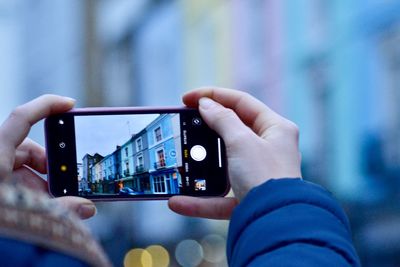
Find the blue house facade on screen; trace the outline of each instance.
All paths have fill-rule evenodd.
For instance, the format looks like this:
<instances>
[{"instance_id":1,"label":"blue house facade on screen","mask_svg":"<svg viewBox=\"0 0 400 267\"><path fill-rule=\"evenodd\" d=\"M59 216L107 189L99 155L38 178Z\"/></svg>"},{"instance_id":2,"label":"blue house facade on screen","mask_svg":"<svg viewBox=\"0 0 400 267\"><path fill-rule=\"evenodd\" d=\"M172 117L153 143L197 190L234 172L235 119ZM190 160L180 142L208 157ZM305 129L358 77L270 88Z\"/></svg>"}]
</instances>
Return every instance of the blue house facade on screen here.
<instances>
[{"instance_id":1,"label":"blue house facade on screen","mask_svg":"<svg viewBox=\"0 0 400 267\"><path fill-rule=\"evenodd\" d=\"M133 153L132 138L129 139L129 140L122 145L120 150L121 164L121 173L123 178L127 179L131 179L133 175L134 170L133 165Z\"/></svg>"},{"instance_id":2,"label":"blue house facade on screen","mask_svg":"<svg viewBox=\"0 0 400 267\"><path fill-rule=\"evenodd\" d=\"M175 194L179 193L179 186L181 183L181 177L179 172L179 168L182 167L180 149L179 114L162 114L146 127L148 142L149 169L151 189L153 194Z\"/></svg>"},{"instance_id":3,"label":"blue house facade on screen","mask_svg":"<svg viewBox=\"0 0 400 267\"><path fill-rule=\"evenodd\" d=\"M134 168L134 173L132 181L132 189L136 191L136 192L140 192L146 194L152 193L151 189L149 172L150 166L148 147L148 142L147 133L146 129L144 129L133 136L132 141L132 149L133 153L132 156Z\"/></svg>"}]
</instances>

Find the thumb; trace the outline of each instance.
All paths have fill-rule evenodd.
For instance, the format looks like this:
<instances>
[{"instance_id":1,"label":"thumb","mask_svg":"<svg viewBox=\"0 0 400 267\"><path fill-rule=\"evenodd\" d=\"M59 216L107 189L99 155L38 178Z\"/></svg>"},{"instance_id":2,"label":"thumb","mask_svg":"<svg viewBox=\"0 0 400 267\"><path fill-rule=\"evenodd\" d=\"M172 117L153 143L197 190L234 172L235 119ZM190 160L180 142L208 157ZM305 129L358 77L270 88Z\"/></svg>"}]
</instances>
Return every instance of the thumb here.
<instances>
[{"instance_id":1,"label":"thumb","mask_svg":"<svg viewBox=\"0 0 400 267\"><path fill-rule=\"evenodd\" d=\"M66 197L55 198L54 200L60 203L61 205L74 212L82 219L87 219L94 216L97 212L97 211L96 207L92 201L83 198L70 196L64 196Z\"/></svg>"},{"instance_id":2,"label":"thumb","mask_svg":"<svg viewBox=\"0 0 400 267\"><path fill-rule=\"evenodd\" d=\"M227 145L236 143L235 139L236 140L240 140L240 137L244 134L248 134L253 132L244 124L233 110L225 107L211 99L206 97L199 98L199 111L202 117L208 126L219 134Z\"/></svg>"}]
</instances>

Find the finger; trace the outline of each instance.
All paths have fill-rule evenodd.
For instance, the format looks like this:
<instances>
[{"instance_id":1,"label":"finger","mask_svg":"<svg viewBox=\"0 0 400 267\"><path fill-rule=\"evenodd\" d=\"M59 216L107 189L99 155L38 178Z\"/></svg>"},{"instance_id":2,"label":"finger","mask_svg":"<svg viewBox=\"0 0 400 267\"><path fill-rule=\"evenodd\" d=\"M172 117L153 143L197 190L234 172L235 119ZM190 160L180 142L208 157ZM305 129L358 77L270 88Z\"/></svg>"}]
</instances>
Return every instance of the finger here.
<instances>
[{"instance_id":1,"label":"finger","mask_svg":"<svg viewBox=\"0 0 400 267\"><path fill-rule=\"evenodd\" d=\"M9 116L0 128L0 139L5 147L11 150L19 146L26 137L32 125L44 118L52 114L69 111L73 106L76 101L71 98L53 95L43 95L31 101L16 108Z\"/></svg>"},{"instance_id":2,"label":"finger","mask_svg":"<svg viewBox=\"0 0 400 267\"><path fill-rule=\"evenodd\" d=\"M202 97L206 97L210 98L224 106L233 110L245 124L251 128L255 133L261 136L266 130L266 129L282 120L283 118L269 108L263 103L257 99L245 92L237 90L222 88L213 88L202 88L196 89L187 93L183 96L183 102L190 107L197 107L199 101Z\"/></svg>"},{"instance_id":3,"label":"finger","mask_svg":"<svg viewBox=\"0 0 400 267\"><path fill-rule=\"evenodd\" d=\"M231 109L226 108L220 104L209 98L204 97L199 100L199 110L202 117L208 126L219 134L225 142L227 144L228 148L236 145L238 140L241 140L245 136L249 137L250 136L255 135L241 120L235 112Z\"/></svg>"},{"instance_id":4,"label":"finger","mask_svg":"<svg viewBox=\"0 0 400 267\"><path fill-rule=\"evenodd\" d=\"M185 196L175 196L170 198L168 202L169 208L173 211L179 214L187 216L214 219L229 219L231 215L233 210L238 204L238 199L230 197L228 198L200 198Z\"/></svg>"},{"instance_id":5,"label":"finger","mask_svg":"<svg viewBox=\"0 0 400 267\"><path fill-rule=\"evenodd\" d=\"M96 207L93 202L87 199L82 198L78 197L66 196L67 197L62 197L54 199L54 200L58 202L63 206L74 212L82 219L87 219L96 215L97 211Z\"/></svg>"},{"instance_id":6,"label":"finger","mask_svg":"<svg viewBox=\"0 0 400 267\"><path fill-rule=\"evenodd\" d=\"M40 145L28 138L23 141L23 143L17 148L16 155L14 165L14 169L17 169L24 165L28 166L33 169L43 174L47 173L46 166L46 156L45 149Z\"/></svg>"},{"instance_id":7,"label":"finger","mask_svg":"<svg viewBox=\"0 0 400 267\"><path fill-rule=\"evenodd\" d=\"M28 167L22 166L14 171L12 175L13 181L19 184L23 184L27 187L37 191L45 192L49 191L47 189L47 182Z\"/></svg>"}]
</instances>

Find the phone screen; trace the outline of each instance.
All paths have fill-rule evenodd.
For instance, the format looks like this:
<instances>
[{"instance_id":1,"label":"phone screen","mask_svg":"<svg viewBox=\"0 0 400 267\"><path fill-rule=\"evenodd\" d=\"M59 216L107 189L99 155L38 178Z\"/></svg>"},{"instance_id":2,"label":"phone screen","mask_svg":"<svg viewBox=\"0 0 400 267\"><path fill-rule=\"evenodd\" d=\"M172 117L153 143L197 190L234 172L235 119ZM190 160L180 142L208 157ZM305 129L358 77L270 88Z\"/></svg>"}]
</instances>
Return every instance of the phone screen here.
<instances>
[{"instance_id":1,"label":"phone screen","mask_svg":"<svg viewBox=\"0 0 400 267\"><path fill-rule=\"evenodd\" d=\"M106 200L131 198L136 199L152 199L167 198L174 195L211 196L221 196L227 193L229 187L226 169L225 147L222 139L204 123L197 110L189 109L166 109L148 110L110 109L106 110L82 109L50 117L45 121L46 143L48 162L48 176L50 192L55 196L75 195L95 199Z\"/></svg>"}]
</instances>

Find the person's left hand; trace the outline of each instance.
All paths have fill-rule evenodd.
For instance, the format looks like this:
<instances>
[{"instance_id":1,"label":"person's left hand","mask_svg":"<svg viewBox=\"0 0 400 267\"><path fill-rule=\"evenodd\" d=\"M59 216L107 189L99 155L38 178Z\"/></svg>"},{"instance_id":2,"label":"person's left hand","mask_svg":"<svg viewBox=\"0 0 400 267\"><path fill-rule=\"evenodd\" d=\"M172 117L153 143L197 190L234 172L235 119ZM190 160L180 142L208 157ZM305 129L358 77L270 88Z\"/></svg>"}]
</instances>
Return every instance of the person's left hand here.
<instances>
[{"instance_id":1,"label":"person's left hand","mask_svg":"<svg viewBox=\"0 0 400 267\"><path fill-rule=\"evenodd\" d=\"M65 112L69 110L74 106L75 100L67 97L52 95L44 95L33 100L14 109L9 116L0 127L0 181L16 183L24 185L34 190L44 192L48 192L47 187L47 182L43 179L36 172L43 174L47 173L46 162L46 156L45 149L38 144L26 137L32 126L40 120L53 114ZM85 219L91 217L96 214L96 209L93 203L86 199L75 197L62 197L57 199L60 203L76 213L80 218Z\"/></svg>"}]
</instances>

